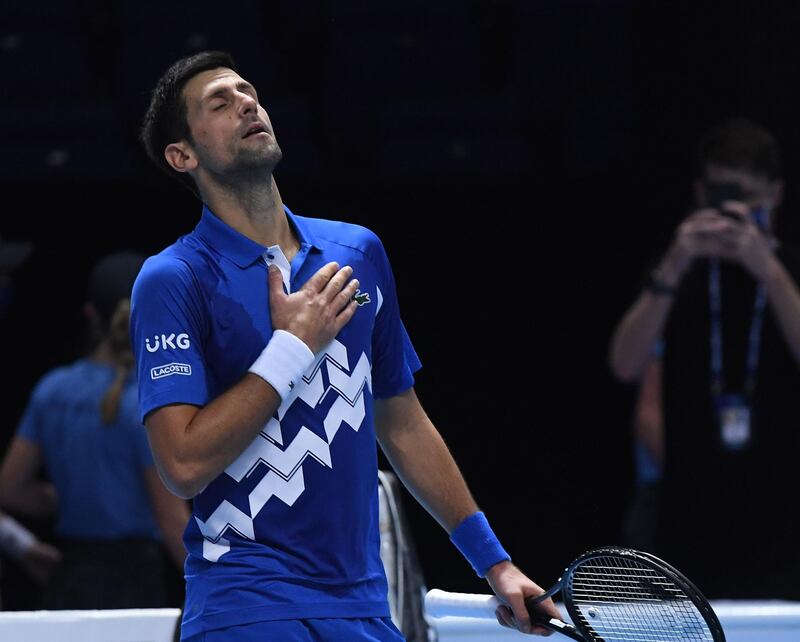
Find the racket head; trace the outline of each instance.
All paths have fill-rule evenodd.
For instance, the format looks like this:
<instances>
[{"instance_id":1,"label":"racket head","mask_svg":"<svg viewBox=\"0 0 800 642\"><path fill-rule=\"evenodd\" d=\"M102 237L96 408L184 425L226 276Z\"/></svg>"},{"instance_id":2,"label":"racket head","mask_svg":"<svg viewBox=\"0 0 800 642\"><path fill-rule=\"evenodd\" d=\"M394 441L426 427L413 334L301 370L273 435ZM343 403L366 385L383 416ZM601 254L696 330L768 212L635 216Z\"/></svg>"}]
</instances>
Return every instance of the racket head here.
<instances>
[{"instance_id":1,"label":"racket head","mask_svg":"<svg viewBox=\"0 0 800 642\"><path fill-rule=\"evenodd\" d=\"M599 642L635 641L648 642L725 642L724 632L715 613L702 593L678 570L651 554L625 548L610 547L590 550L574 560L562 575L562 599L575 627L588 641Z\"/></svg>"}]
</instances>

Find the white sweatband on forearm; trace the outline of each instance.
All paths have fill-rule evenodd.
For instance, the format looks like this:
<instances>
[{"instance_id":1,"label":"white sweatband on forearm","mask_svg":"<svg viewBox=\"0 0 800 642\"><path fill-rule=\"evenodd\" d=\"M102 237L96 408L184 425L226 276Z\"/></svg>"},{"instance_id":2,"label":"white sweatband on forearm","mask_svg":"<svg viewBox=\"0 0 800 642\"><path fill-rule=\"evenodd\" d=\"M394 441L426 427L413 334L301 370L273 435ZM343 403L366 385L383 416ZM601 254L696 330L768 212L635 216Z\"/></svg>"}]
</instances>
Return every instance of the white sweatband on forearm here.
<instances>
[{"instance_id":1,"label":"white sweatband on forearm","mask_svg":"<svg viewBox=\"0 0 800 642\"><path fill-rule=\"evenodd\" d=\"M27 552L37 541L34 535L15 520L7 515L2 515L0 518L0 548L14 558L17 559Z\"/></svg>"},{"instance_id":2,"label":"white sweatband on forearm","mask_svg":"<svg viewBox=\"0 0 800 642\"><path fill-rule=\"evenodd\" d=\"M259 356L249 369L250 372L262 378L273 387L283 400L287 398L295 384L314 362L315 356L305 343L294 335L285 330L275 330L270 340Z\"/></svg>"}]
</instances>

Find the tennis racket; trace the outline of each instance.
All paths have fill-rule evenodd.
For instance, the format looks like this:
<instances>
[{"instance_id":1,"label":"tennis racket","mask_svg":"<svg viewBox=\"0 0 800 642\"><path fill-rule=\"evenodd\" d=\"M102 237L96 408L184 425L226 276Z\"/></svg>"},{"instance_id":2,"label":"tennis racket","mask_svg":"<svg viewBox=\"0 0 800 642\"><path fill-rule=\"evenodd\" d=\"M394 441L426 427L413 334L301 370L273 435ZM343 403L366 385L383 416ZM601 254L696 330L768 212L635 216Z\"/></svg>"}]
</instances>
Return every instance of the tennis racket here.
<instances>
[{"instance_id":1,"label":"tennis racket","mask_svg":"<svg viewBox=\"0 0 800 642\"><path fill-rule=\"evenodd\" d=\"M581 642L725 642L725 635L713 609L697 588L675 568L650 554L629 549L611 547L595 549L582 554L569 565L556 583L544 595L526 600L533 623L563 634ZM499 600L492 596L449 593L435 589L428 592L425 600L426 612L435 617L456 616L494 619ZM560 592L574 626L557 619L549 619L534 608L536 604Z\"/></svg>"}]
</instances>

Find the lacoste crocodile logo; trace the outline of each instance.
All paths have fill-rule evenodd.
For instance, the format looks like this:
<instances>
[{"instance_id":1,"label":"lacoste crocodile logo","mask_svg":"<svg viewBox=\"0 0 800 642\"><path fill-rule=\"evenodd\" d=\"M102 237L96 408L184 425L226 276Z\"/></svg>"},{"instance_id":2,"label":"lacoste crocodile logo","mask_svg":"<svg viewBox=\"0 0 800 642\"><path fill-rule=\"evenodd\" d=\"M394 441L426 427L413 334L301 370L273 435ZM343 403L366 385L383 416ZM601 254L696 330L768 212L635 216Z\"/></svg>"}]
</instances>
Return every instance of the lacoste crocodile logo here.
<instances>
[{"instance_id":1,"label":"lacoste crocodile logo","mask_svg":"<svg viewBox=\"0 0 800 642\"><path fill-rule=\"evenodd\" d=\"M360 307L368 303L372 303L370 298L369 293L366 292L362 293L359 289L352 298Z\"/></svg>"}]
</instances>

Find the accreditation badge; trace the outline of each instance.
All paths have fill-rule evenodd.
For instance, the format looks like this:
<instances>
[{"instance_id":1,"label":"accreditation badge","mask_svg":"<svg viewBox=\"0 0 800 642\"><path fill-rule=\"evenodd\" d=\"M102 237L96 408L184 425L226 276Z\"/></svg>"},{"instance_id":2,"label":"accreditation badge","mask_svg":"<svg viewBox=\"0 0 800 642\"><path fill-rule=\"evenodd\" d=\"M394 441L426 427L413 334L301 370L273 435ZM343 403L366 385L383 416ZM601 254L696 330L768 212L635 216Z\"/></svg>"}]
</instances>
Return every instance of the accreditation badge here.
<instances>
[{"instance_id":1,"label":"accreditation badge","mask_svg":"<svg viewBox=\"0 0 800 642\"><path fill-rule=\"evenodd\" d=\"M742 396L738 395L724 395L719 401L718 407L720 432L722 443L728 450L740 450L748 446L752 438L751 425L751 409Z\"/></svg>"}]
</instances>

